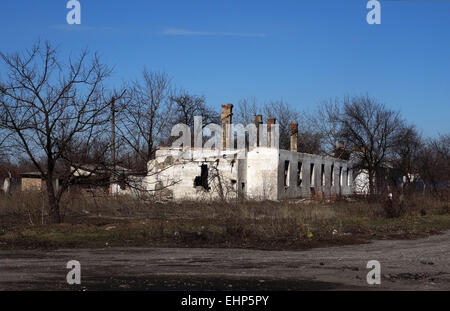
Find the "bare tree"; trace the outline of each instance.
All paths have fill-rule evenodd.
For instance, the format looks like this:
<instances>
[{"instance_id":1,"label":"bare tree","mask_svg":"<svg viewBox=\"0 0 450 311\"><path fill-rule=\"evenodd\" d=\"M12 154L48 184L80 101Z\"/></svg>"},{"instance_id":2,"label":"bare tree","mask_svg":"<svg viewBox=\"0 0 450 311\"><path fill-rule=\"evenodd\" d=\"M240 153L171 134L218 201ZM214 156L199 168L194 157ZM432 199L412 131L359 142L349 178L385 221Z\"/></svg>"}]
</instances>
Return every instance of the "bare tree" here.
<instances>
[{"instance_id":1,"label":"bare tree","mask_svg":"<svg viewBox=\"0 0 450 311\"><path fill-rule=\"evenodd\" d=\"M315 139L315 144L320 146L318 148L319 153L331 156L334 156L337 144L341 138L341 126L342 124L340 118L342 114L342 106L337 99L333 100L330 100L322 102L314 113L305 118L305 124L307 128L306 130L310 132Z\"/></svg>"},{"instance_id":2,"label":"bare tree","mask_svg":"<svg viewBox=\"0 0 450 311\"><path fill-rule=\"evenodd\" d=\"M216 123L217 125L220 121L220 117L217 111L211 109L207 106L205 97L190 94L183 90L174 95L170 97L174 104L175 119L174 117L175 124L182 123L187 125L190 127L194 127L194 116L202 116L203 122L203 127L211 123Z\"/></svg>"},{"instance_id":3,"label":"bare tree","mask_svg":"<svg viewBox=\"0 0 450 311\"><path fill-rule=\"evenodd\" d=\"M5 143L8 137L8 136L4 130L0 130L0 157L2 158L6 158L8 155L6 148Z\"/></svg>"},{"instance_id":4,"label":"bare tree","mask_svg":"<svg viewBox=\"0 0 450 311\"><path fill-rule=\"evenodd\" d=\"M8 150L6 146L6 142L8 138L10 135L9 131L0 123L0 159L4 160L7 158L8 158ZM6 112L5 112L3 107L1 105L0 108L0 116L4 116ZM2 100L2 94L0 91L0 103Z\"/></svg>"},{"instance_id":5,"label":"bare tree","mask_svg":"<svg viewBox=\"0 0 450 311\"><path fill-rule=\"evenodd\" d=\"M283 100L276 101L270 102L264 105L264 113L269 117L275 117L279 126L279 145L280 149L290 150L290 124L294 122L298 123L299 119L299 113L295 109L290 106Z\"/></svg>"},{"instance_id":6,"label":"bare tree","mask_svg":"<svg viewBox=\"0 0 450 311\"><path fill-rule=\"evenodd\" d=\"M384 105L379 103L374 99L366 95L358 97L346 98L343 104L343 111L339 117L340 129L340 135L343 141L348 145L354 146L356 150L355 154L358 161L358 168L367 170L369 181L369 191L372 196L375 192L376 185L375 180L375 173L383 164L386 159L392 155L392 151L398 141L398 136L403 126L403 121L400 117L398 112L389 109Z\"/></svg>"},{"instance_id":7,"label":"bare tree","mask_svg":"<svg viewBox=\"0 0 450 311\"><path fill-rule=\"evenodd\" d=\"M11 147L19 154L25 155L30 159L45 181L50 220L57 223L62 221L60 210L61 197L68 187L74 172L66 169L73 163L73 152L91 144L105 133L108 117L109 102L103 98L104 91L103 82L110 74L110 69L101 63L97 55L91 55L84 50L77 59L70 57L64 62L59 62L57 50L48 43L43 44L39 43L23 53L5 54L0 52L0 56L6 68L6 79L0 82L1 106L3 111L0 122L11 134L8 140ZM65 167L64 173L58 177L58 165ZM62 181L59 187L55 187L54 180L59 177Z\"/></svg>"},{"instance_id":8,"label":"bare tree","mask_svg":"<svg viewBox=\"0 0 450 311\"><path fill-rule=\"evenodd\" d=\"M300 114L297 111L282 100L268 102L264 104L258 104L255 98L247 98L239 101L235 113L235 120L239 123L246 125L254 122L254 115L261 114L267 117L274 117L279 126L280 144L280 148L288 150L290 149L290 124L294 122L298 123Z\"/></svg>"},{"instance_id":9,"label":"bare tree","mask_svg":"<svg viewBox=\"0 0 450 311\"><path fill-rule=\"evenodd\" d=\"M450 134L441 135L437 138L429 139L419 150L415 164L420 179L422 180L424 189L428 188L433 193L448 201L449 197L450 181Z\"/></svg>"},{"instance_id":10,"label":"bare tree","mask_svg":"<svg viewBox=\"0 0 450 311\"><path fill-rule=\"evenodd\" d=\"M254 122L254 116L262 113L262 108L257 102L256 98L252 97L251 98L247 98L239 100L234 111L234 115L235 123L239 123L245 126Z\"/></svg>"},{"instance_id":11,"label":"bare tree","mask_svg":"<svg viewBox=\"0 0 450 311\"><path fill-rule=\"evenodd\" d=\"M142 76L142 81L136 80L133 84L128 93L121 102L117 125L120 139L124 141L126 149L131 149L136 158L137 166L139 171L145 172L147 162L154 158L156 147L170 136L170 128L173 122L173 113L171 98L172 90L169 79L165 73L151 72L144 69Z\"/></svg>"},{"instance_id":12,"label":"bare tree","mask_svg":"<svg viewBox=\"0 0 450 311\"><path fill-rule=\"evenodd\" d=\"M422 137L421 136L414 125L408 125L404 124L400 126L398 131L397 140L393 147L393 160L395 168L400 171L402 176L405 176L407 184L409 184L417 173L416 163L418 155L423 143Z\"/></svg>"},{"instance_id":13,"label":"bare tree","mask_svg":"<svg viewBox=\"0 0 450 311\"><path fill-rule=\"evenodd\" d=\"M316 131L310 129L305 127L306 126L302 126L299 130L298 141L298 151L303 153L316 154L321 154L323 149L322 148L322 135Z\"/></svg>"}]
</instances>

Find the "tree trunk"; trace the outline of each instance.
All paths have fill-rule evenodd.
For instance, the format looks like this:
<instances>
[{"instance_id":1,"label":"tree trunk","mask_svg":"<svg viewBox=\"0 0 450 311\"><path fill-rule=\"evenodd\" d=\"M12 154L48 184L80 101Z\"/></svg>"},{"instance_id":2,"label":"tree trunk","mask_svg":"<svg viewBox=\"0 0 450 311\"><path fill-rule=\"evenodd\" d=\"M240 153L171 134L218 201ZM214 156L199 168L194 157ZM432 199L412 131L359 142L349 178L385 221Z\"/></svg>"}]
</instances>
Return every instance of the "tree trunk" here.
<instances>
[{"instance_id":1,"label":"tree trunk","mask_svg":"<svg viewBox=\"0 0 450 311\"><path fill-rule=\"evenodd\" d=\"M47 189L47 193L49 202L49 211L50 221L53 223L61 223L62 221L60 213L59 204L59 203L56 198L54 190L53 179L51 176L48 176L46 180Z\"/></svg>"},{"instance_id":2,"label":"tree trunk","mask_svg":"<svg viewBox=\"0 0 450 311\"><path fill-rule=\"evenodd\" d=\"M375 190L374 175L374 171L372 169L368 169L369 181L369 193L372 198L375 194Z\"/></svg>"}]
</instances>

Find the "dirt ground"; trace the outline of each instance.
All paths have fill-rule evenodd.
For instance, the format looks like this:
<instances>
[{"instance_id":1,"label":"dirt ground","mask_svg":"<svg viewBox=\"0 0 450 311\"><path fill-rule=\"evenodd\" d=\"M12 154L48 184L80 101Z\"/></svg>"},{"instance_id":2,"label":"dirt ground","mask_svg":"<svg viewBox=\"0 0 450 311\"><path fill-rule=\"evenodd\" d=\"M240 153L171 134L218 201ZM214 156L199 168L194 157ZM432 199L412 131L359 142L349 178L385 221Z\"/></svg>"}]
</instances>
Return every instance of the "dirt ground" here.
<instances>
[{"instance_id":1,"label":"dirt ground","mask_svg":"<svg viewBox=\"0 0 450 311\"><path fill-rule=\"evenodd\" d=\"M0 290L199 290L450 290L450 232L418 240L389 240L375 241L369 244L321 248L302 251L270 251L231 249L168 248L135 248L65 249L50 251L28 250L0 250ZM66 263L70 260L78 260L81 264L81 285L70 286L66 284ZM365 266L369 260L377 260L381 263L382 285L367 285L366 276L369 270Z\"/></svg>"}]
</instances>

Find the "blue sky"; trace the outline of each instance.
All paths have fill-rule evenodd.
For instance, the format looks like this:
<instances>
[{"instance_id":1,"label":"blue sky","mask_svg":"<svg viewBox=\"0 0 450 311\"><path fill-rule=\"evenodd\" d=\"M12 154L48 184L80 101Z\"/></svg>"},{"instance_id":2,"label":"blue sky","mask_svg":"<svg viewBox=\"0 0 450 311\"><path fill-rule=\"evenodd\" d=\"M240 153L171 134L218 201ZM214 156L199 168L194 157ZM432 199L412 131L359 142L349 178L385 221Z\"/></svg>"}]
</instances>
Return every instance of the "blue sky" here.
<instances>
[{"instance_id":1,"label":"blue sky","mask_svg":"<svg viewBox=\"0 0 450 311\"><path fill-rule=\"evenodd\" d=\"M398 110L428 136L450 132L450 1L382 1L382 25L367 25L366 20L366 0L299 0L295 1L209 0L108 1L104 0L79 0L82 6L82 24L69 26L66 22L66 0L27 1L26 0L2 1L0 12L0 28L2 32L0 47L1 51L15 51L30 47L38 38L58 44L62 50L77 52L84 48L99 52L103 61L114 67L115 74L111 81L112 86L137 77L145 65L149 70L165 71L177 85L193 93L205 95L210 105L220 105L228 102L235 103L242 98L255 96L260 102L282 99L301 110L311 111L321 101L331 98L368 93L393 108Z\"/></svg>"}]
</instances>

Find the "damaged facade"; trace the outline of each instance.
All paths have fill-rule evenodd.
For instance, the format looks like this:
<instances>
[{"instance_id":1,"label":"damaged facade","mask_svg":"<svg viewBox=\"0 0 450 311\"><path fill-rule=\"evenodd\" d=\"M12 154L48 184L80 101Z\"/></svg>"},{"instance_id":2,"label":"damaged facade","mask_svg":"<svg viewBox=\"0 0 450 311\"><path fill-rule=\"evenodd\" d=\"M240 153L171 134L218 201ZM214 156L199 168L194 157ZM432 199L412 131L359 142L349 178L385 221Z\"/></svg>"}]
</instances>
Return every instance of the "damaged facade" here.
<instances>
[{"instance_id":1,"label":"damaged facade","mask_svg":"<svg viewBox=\"0 0 450 311\"><path fill-rule=\"evenodd\" d=\"M290 124L290 150L281 150L274 144L272 127L276 122L275 118L268 117L266 137L259 134L262 123L262 115L255 116L254 123L257 135L256 142L242 149L229 148L234 142L234 136L228 125L232 124L232 114L233 104L222 105L222 131L221 150L198 148L189 149L188 154L180 148L162 147L157 149L155 159L148 163L149 175L143 179L148 191L156 194L161 193L170 196L175 200L198 199L231 199L241 197L257 200L276 200L302 198L316 198L336 196L341 195L346 196L352 194L352 169L349 161L331 157L297 152L298 130L298 123ZM245 157L238 156L245 152Z\"/></svg>"}]
</instances>

